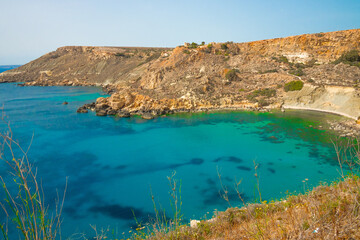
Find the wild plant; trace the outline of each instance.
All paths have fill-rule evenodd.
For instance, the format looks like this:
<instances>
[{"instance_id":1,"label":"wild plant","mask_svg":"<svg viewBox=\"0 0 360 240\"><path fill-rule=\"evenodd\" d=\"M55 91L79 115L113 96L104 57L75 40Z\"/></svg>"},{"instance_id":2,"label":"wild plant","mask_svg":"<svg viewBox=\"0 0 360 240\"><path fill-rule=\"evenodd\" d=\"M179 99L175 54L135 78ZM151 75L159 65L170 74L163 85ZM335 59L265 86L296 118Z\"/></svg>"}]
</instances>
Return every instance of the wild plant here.
<instances>
[{"instance_id":1,"label":"wild plant","mask_svg":"<svg viewBox=\"0 0 360 240\"><path fill-rule=\"evenodd\" d=\"M61 201L57 197L56 204L56 208L54 212L50 213L49 209L45 202L44 194L40 183L37 176L37 170L28 158L28 153L31 143L27 149L23 149L19 143L14 139L10 124L7 120L4 113L2 113L1 120L1 124L5 126L0 134L1 141L0 144L0 160L8 166L8 177L0 176L1 187L5 196L4 199L0 199L0 205L3 212L2 216L5 216L5 222L0 223L0 229L4 240L8 240L17 235L17 239L32 240L46 240L61 239L61 215L66 191L66 187ZM8 233L11 228L11 235Z\"/></svg>"}]
</instances>

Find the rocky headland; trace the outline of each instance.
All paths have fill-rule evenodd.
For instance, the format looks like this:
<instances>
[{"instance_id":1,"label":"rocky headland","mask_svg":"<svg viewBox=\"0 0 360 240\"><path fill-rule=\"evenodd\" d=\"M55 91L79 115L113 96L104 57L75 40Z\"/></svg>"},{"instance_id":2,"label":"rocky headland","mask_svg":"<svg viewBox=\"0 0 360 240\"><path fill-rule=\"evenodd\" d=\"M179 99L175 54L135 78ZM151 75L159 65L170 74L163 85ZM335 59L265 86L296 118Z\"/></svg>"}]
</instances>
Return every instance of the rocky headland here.
<instances>
[{"instance_id":1,"label":"rocky headland","mask_svg":"<svg viewBox=\"0 0 360 240\"><path fill-rule=\"evenodd\" d=\"M79 108L78 112L96 111L98 116L113 115L127 117L136 114L148 119L157 116L176 112L232 109L265 110L273 108L286 109L307 109L335 113L357 120L360 115L360 68L358 51L360 50L360 29L324 33L310 34L243 43L228 42L224 43L194 44L186 44L173 48L107 47L62 47L18 68L0 74L0 82L24 82L22 86L51 86L55 85L72 86L83 86L94 85L103 86L111 96L97 99L95 103L85 105Z\"/></svg>"}]
</instances>

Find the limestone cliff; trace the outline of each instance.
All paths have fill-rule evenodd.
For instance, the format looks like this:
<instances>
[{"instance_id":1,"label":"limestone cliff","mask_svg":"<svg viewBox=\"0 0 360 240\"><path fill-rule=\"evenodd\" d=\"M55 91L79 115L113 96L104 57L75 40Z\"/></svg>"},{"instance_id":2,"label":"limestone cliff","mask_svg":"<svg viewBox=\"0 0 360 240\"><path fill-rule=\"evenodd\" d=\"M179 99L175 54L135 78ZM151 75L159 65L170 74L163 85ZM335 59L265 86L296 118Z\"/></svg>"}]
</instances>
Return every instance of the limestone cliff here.
<instances>
[{"instance_id":1,"label":"limestone cliff","mask_svg":"<svg viewBox=\"0 0 360 240\"><path fill-rule=\"evenodd\" d=\"M199 46L193 45L180 46L173 49L167 48L88 47L62 47L23 66L0 74L0 81L25 81L25 85L110 85L115 92L110 98L98 99L97 103L80 109L79 112L86 112L88 108L96 110L100 115L113 114L124 116L131 114L146 114L155 115L177 111L201 111L209 109L267 108L283 106L294 107L314 108L333 111L356 118L360 113L356 106L358 99L358 82L360 82L360 67L342 63L338 64L331 63L350 50L360 50L360 29L343 31L303 35L244 43L213 43ZM296 80L301 80L307 84L301 92L286 93L283 88L286 83ZM349 101L340 100L349 98ZM339 89L352 89L347 91Z\"/></svg>"},{"instance_id":2,"label":"limestone cliff","mask_svg":"<svg viewBox=\"0 0 360 240\"><path fill-rule=\"evenodd\" d=\"M284 103L283 107L293 109L307 109L328 112L342 115L346 116L350 118L357 119L360 115L360 92L355 89L351 87L335 86L322 86L306 85L299 91L295 91L287 93L284 99Z\"/></svg>"}]
</instances>

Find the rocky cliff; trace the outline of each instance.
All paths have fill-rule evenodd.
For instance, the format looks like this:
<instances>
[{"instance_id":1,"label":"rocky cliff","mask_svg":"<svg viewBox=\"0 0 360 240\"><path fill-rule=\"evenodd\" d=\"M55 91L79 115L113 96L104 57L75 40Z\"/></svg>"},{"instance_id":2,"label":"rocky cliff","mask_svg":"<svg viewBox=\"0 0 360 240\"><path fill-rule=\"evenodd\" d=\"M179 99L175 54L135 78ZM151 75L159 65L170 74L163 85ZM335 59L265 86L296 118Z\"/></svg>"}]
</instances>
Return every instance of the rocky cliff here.
<instances>
[{"instance_id":1,"label":"rocky cliff","mask_svg":"<svg viewBox=\"0 0 360 240\"><path fill-rule=\"evenodd\" d=\"M110 98L100 98L95 103L80 108L78 112L85 112L89 109L97 110L98 115L117 114L121 116L128 116L132 114L141 114L148 118L161 114L179 111L203 111L213 109L252 109L282 107L313 108L334 112L356 118L360 115L358 88L360 77L360 68L355 58L355 64L344 61L333 62L351 51L356 54L360 47L360 29L343 31L303 35L244 43L213 43L201 45L187 44L172 49L166 48L87 47L62 47L23 66L0 74L0 81L25 81L25 85L109 85L114 92ZM306 86L300 91L284 92L285 83L301 80Z\"/></svg>"}]
</instances>

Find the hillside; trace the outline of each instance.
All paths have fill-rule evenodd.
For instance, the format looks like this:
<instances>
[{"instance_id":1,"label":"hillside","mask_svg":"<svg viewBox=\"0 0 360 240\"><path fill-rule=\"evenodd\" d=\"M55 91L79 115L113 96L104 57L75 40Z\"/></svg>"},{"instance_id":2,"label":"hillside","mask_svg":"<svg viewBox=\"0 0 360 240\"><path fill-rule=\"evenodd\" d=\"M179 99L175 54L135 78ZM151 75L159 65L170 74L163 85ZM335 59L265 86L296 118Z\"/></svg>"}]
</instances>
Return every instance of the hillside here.
<instances>
[{"instance_id":1,"label":"hillside","mask_svg":"<svg viewBox=\"0 0 360 240\"><path fill-rule=\"evenodd\" d=\"M99 98L96 103L81 107L78 112L85 112L89 109L96 110L99 116L110 115L127 116L139 114L146 118L178 111L205 111L215 109L246 109L291 108L312 109L337 113L356 119L360 116L360 101L358 89L360 78L360 70L358 58L350 63L344 60L344 54L356 54L360 49L360 29L303 35L244 43L213 43L201 45L189 44L172 49L168 48L87 47L62 47L16 69L0 73L0 82L26 81L25 85L38 85L42 86L57 85L103 85L112 90L112 96L108 98ZM300 80L305 84L302 91L291 92L302 87L285 91L284 87L287 83ZM340 58L336 65L332 62Z\"/></svg>"},{"instance_id":2,"label":"hillside","mask_svg":"<svg viewBox=\"0 0 360 240\"><path fill-rule=\"evenodd\" d=\"M134 235L133 239L180 239L184 240L197 239L209 240L224 239L232 240L245 239L354 239L360 239L360 234L359 229L360 225L359 216L359 180L357 176L354 176L342 179L343 181L329 185L321 185L303 195L290 195L280 201L275 201L265 202L258 204L249 204L241 208L230 208L223 212L215 212L215 216L211 220L191 221L191 227L185 225L174 227L167 232L163 230L147 231L140 228Z\"/></svg>"}]
</instances>

